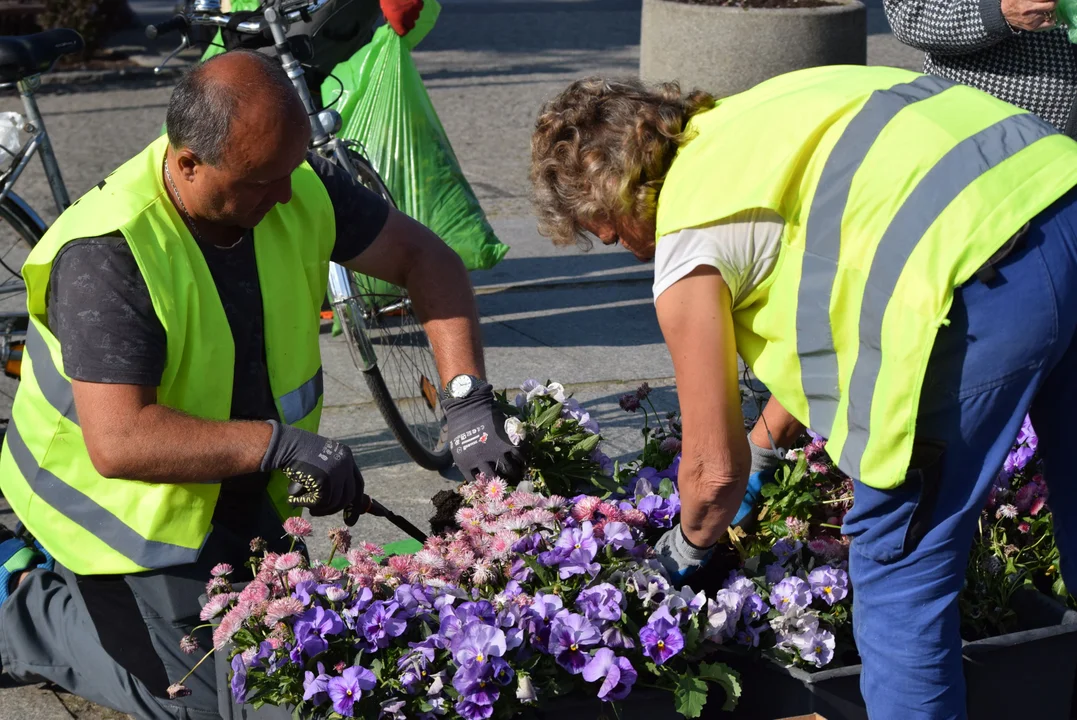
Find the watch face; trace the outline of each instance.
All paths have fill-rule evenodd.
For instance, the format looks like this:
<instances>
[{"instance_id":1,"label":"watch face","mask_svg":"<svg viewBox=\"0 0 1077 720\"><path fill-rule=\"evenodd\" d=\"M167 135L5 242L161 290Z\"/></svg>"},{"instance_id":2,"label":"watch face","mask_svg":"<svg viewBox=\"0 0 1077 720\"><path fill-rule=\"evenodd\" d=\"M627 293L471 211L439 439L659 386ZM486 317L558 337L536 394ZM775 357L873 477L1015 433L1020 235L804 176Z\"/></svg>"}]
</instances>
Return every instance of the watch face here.
<instances>
[{"instance_id":1,"label":"watch face","mask_svg":"<svg viewBox=\"0 0 1077 720\"><path fill-rule=\"evenodd\" d=\"M450 382L449 390L451 397L458 398L466 397L471 391L473 382L471 377L466 375L461 375L456 377Z\"/></svg>"}]
</instances>

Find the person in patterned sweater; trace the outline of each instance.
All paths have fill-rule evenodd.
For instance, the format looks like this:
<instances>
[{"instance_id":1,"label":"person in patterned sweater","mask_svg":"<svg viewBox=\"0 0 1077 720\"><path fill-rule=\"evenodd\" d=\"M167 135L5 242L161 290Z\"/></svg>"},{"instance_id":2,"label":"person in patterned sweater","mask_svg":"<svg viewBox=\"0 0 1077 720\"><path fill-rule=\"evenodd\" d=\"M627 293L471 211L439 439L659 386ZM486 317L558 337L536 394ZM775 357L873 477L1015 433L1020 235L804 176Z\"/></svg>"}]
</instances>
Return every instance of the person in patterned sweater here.
<instances>
[{"instance_id":1,"label":"person in patterned sweater","mask_svg":"<svg viewBox=\"0 0 1077 720\"><path fill-rule=\"evenodd\" d=\"M924 72L975 87L1036 114L1070 136L1077 136L1077 57L1064 29L1054 25L1055 0L885 0L884 7L895 36L904 43L926 52Z\"/></svg>"}]
</instances>

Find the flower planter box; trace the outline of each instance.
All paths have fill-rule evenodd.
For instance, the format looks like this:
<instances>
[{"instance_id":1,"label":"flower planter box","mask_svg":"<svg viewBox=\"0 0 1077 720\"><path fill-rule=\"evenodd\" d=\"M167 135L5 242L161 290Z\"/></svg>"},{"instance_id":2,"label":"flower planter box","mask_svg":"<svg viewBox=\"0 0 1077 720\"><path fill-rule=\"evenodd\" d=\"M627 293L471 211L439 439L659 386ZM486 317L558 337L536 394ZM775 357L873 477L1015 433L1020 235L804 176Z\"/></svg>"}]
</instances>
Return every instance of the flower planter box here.
<instances>
[{"instance_id":1,"label":"flower planter box","mask_svg":"<svg viewBox=\"0 0 1077 720\"><path fill-rule=\"evenodd\" d=\"M1023 630L997 637L965 643L963 651L969 719L974 720L1026 717L1041 720L1069 720L1077 665L1077 612L1068 610L1053 600L1037 592L1027 591L1015 594L1013 603ZM741 671L743 691L740 705L735 713L704 712L704 717L768 719L816 712L829 720L867 720L868 716L859 689L861 666L857 665L810 673L798 668L785 668L770 660L753 660L725 651L719 659ZM1015 684L1023 689L1018 693L999 692L999 688Z\"/></svg>"},{"instance_id":2,"label":"flower planter box","mask_svg":"<svg viewBox=\"0 0 1077 720\"><path fill-rule=\"evenodd\" d=\"M640 78L649 83L677 80L684 90L699 88L721 97L743 91L767 79L790 71L831 64L866 64L866 7L857 0L843 0L837 5L802 8L743 8L680 3L673 0L643 0L641 29Z\"/></svg>"}]
</instances>

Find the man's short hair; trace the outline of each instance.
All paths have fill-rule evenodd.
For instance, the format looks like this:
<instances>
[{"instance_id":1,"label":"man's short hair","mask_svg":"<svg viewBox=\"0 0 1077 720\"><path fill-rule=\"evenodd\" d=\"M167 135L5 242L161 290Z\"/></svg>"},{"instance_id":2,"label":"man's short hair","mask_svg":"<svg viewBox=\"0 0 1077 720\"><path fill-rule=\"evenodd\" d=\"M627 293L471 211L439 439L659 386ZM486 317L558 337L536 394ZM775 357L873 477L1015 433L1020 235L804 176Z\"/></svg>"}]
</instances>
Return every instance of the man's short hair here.
<instances>
[{"instance_id":1,"label":"man's short hair","mask_svg":"<svg viewBox=\"0 0 1077 720\"><path fill-rule=\"evenodd\" d=\"M220 165L230 136L232 121L244 100L257 93L268 93L273 97L281 113L287 113L298 99L295 88L276 58L256 51L237 49L214 57L196 66L184 74L174 89L169 101L166 117L166 126L170 145L175 149L188 148L204 162L214 166ZM257 71L243 82L227 83L214 76L211 68L221 58L242 54L256 61Z\"/></svg>"}]
</instances>

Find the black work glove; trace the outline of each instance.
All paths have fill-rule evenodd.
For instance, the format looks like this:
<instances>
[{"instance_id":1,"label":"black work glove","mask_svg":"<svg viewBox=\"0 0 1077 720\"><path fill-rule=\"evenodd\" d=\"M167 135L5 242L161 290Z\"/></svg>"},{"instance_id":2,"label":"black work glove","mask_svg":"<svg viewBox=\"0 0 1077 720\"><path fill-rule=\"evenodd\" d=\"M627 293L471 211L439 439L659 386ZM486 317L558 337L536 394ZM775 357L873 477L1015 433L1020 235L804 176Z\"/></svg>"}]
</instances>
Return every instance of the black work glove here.
<instances>
[{"instance_id":1,"label":"black work glove","mask_svg":"<svg viewBox=\"0 0 1077 720\"><path fill-rule=\"evenodd\" d=\"M317 435L289 425L268 420L273 428L273 434L261 464L261 471L281 469L293 482L289 489L289 501L293 506L309 508L312 516L334 515L361 499L364 491L364 481L355 463L350 448L332 439Z\"/></svg>"},{"instance_id":2,"label":"black work glove","mask_svg":"<svg viewBox=\"0 0 1077 720\"><path fill-rule=\"evenodd\" d=\"M478 388L465 398L446 398L441 401L446 417L450 451L458 468L466 474L475 475L481 472L491 477L496 475L514 484L522 479L525 468L525 460L522 450L509 440L505 427L506 416L497 406L492 387L487 384Z\"/></svg>"}]
</instances>

